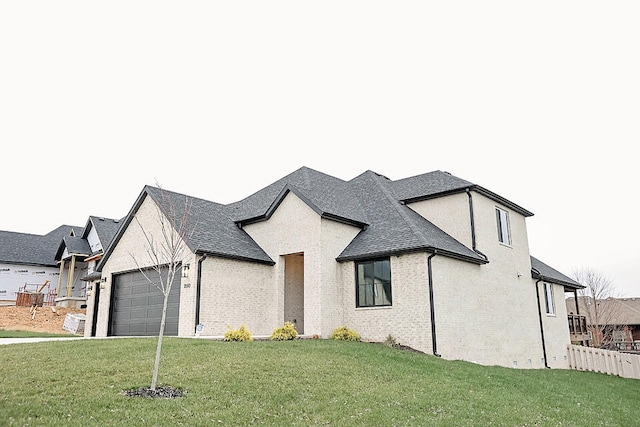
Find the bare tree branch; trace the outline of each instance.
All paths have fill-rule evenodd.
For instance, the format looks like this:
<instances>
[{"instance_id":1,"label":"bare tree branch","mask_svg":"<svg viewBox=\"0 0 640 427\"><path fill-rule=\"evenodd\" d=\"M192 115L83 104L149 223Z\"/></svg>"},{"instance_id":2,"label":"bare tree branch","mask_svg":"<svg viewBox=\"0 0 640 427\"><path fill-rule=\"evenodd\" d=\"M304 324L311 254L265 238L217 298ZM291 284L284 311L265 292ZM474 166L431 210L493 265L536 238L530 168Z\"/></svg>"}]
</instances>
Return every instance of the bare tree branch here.
<instances>
[{"instance_id":1,"label":"bare tree branch","mask_svg":"<svg viewBox=\"0 0 640 427\"><path fill-rule=\"evenodd\" d=\"M580 312L586 317L587 323L592 336L592 345L596 347L602 347L607 345L613 341L615 337L614 331L624 330L624 321L621 317L621 307L616 299L620 295L617 289L614 285L613 280L595 269L588 267L583 267L574 270L573 275L573 279L587 287L578 291Z\"/></svg>"},{"instance_id":2,"label":"bare tree branch","mask_svg":"<svg viewBox=\"0 0 640 427\"><path fill-rule=\"evenodd\" d=\"M192 199L185 195L184 206L178 207L175 199L156 182L156 186L160 192L160 201L154 203L156 210L156 224L143 225L137 216L133 218L144 236L145 250L150 266L146 268L142 265L133 253L129 253L138 269L148 281L160 290L163 295L163 308L151 386L151 390L155 390L159 368L163 338L166 322L168 300L175 277L181 268L184 259L189 253L187 243L195 231L196 226L195 222L189 220L192 207ZM157 272L158 284L148 274L149 268Z\"/></svg>"}]
</instances>

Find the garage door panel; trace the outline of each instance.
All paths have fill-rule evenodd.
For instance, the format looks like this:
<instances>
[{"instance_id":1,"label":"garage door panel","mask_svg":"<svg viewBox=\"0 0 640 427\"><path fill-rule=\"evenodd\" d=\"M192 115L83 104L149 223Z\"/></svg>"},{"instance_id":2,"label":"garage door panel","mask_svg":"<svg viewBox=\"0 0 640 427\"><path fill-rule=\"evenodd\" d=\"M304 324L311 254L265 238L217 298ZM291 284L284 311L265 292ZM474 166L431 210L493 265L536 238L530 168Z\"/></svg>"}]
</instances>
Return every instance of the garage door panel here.
<instances>
[{"instance_id":1,"label":"garage door panel","mask_svg":"<svg viewBox=\"0 0 640 427\"><path fill-rule=\"evenodd\" d=\"M147 294L150 292L149 285L147 284L136 284L131 287L131 295Z\"/></svg>"},{"instance_id":2,"label":"garage door panel","mask_svg":"<svg viewBox=\"0 0 640 427\"><path fill-rule=\"evenodd\" d=\"M129 299L124 299L120 298L122 299L117 299L114 304L114 311L126 311L130 310L131 306L131 300Z\"/></svg>"},{"instance_id":3,"label":"garage door panel","mask_svg":"<svg viewBox=\"0 0 640 427\"><path fill-rule=\"evenodd\" d=\"M151 305L158 305L162 306L163 304L163 299L164 299L162 295L156 295L158 296L150 295L148 299L148 304Z\"/></svg>"},{"instance_id":4,"label":"garage door panel","mask_svg":"<svg viewBox=\"0 0 640 427\"><path fill-rule=\"evenodd\" d=\"M147 313L147 309L143 307L138 309L132 310L129 313L129 319L133 321L139 321L148 318Z\"/></svg>"},{"instance_id":5,"label":"garage door panel","mask_svg":"<svg viewBox=\"0 0 640 427\"><path fill-rule=\"evenodd\" d=\"M145 322L138 322L136 323L129 323L129 327L128 331L129 335L144 335L147 331L147 323Z\"/></svg>"},{"instance_id":6,"label":"garage door panel","mask_svg":"<svg viewBox=\"0 0 640 427\"><path fill-rule=\"evenodd\" d=\"M162 313L162 309L161 307L159 308L148 308L146 311L146 317L152 319L156 319L161 320Z\"/></svg>"},{"instance_id":7,"label":"garage door panel","mask_svg":"<svg viewBox=\"0 0 640 427\"><path fill-rule=\"evenodd\" d=\"M153 336L159 333L163 304L163 296L161 291L147 280L141 272L133 272L114 276L112 295L112 305L113 309L110 327L110 335L119 336ZM178 273L172 285L168 303L165 330L165 335L178 335L178 329L180 293L180 276ZM152 280L156 280L158 273L150 269L147 274Z\"/></svg>"}]
</instances>

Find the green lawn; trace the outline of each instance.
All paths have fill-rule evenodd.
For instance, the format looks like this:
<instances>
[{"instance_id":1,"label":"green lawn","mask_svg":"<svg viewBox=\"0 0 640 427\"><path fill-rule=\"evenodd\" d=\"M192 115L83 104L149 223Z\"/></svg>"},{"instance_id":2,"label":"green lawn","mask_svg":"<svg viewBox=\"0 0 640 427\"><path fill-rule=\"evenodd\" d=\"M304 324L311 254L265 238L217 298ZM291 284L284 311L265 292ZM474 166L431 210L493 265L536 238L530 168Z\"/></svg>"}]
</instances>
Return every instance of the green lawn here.
<instances>
[{"instance_id":1,"label":"green lawn","mask_svg":"<svg viewBox=\"0 0 640 427\"><path fill-rule=\"evenodd\" d=\"M253 425L414 426L640 426L640 381L593 373L559 370L518 370L447 361L432 356L394 349L377 344L323 340L301 340L289 342L219 342L192 339L166 338L158 385L169 385L186 390L185 396L177 399L153 399L124 396L121 391L150 385L156 338L132 339L128 338L53 342L0 346L0 426L175 426Z\"/></svg>"}]
</instances>

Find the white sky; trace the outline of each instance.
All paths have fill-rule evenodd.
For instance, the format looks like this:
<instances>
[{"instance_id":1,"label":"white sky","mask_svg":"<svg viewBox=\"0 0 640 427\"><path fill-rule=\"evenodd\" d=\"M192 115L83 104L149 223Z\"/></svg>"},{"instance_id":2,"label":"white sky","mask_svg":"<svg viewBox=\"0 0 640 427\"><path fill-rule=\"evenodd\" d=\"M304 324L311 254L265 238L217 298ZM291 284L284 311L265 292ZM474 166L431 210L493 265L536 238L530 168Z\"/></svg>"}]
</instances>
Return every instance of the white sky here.
<instances>
[{"instance_id":1,"label":"white sky","mask_svg":"<svg viewBox=\"0 0 640 427\"><path fill-rule=\"evenodd\" d=\"M233 1L6 1L0 2L0 230L44 234L62 224L84 226L89 215L117 218L125 216L144 185L159 182L164 188L222 203L237 201L304 165L348 181L368 169L396 180L434 170L444 170L492 190L536 214L527 221L531 254L568 275L580 267L592 267L611 278L624 296L640 296L639 218L640 178L637 151L640 133L640 3L636 1L597 2L589 1L385 1Z\"/></svg>"}]
</instances>

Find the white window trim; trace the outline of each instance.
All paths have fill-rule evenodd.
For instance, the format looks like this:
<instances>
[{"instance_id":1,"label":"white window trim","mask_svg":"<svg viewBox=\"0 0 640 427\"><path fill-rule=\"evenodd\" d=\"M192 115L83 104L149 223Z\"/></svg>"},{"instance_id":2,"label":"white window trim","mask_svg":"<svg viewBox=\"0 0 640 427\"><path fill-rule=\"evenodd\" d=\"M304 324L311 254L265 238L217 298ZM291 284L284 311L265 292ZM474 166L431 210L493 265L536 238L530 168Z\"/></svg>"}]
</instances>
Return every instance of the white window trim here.
<instances>
[{"instance_id":1,"label":"white window trim","mask_svg":"<svg viewBox=\"0 0 640 427\"><path fill-rule=\"evenodd\" d=\"M548 316L556 316L556 310L554 298L554 293L553 284L544 282L544 286L545 306L545 311Z\"/></svg>"},{"instance_id":2,"label":"white window trim","mask_svg":"<svg viewBox=\"0 0 640 427\"><path fill-rule=\"evenodd\" d=\"M496 223L498 234L498 242L502 245L512 247L512 240L510 227L509 212L506 210L495 205L495 210L497 214L497 219ZM506 234L506 243L504 240ZM501 236L503 237L501 240Z\"/></svg>"}]
</instances>

